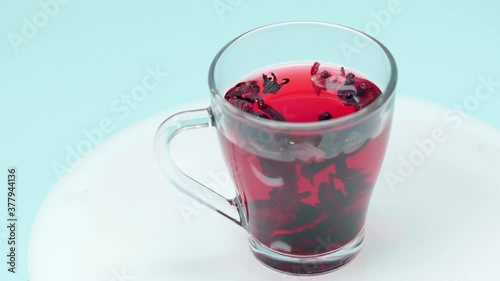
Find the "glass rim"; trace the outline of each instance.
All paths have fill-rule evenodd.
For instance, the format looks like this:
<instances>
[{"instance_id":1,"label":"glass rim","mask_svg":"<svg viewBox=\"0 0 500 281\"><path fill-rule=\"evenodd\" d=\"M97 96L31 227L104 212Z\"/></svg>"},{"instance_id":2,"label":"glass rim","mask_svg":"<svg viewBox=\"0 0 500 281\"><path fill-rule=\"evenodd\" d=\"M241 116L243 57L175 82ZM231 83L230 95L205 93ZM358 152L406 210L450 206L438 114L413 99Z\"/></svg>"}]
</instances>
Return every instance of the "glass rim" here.
<instances>
[{"instance_id":1,"label":"glass rim","mask_svg":"<svg viewBox=\"0 0 500 281\"><path fill-rule=\"evenodd\" d=\"M386 104L394 94L397 82L397 66L394 58L390 52L381 42L369 35L359 30L343 25L333 23L317 21L288 21L265 25L252 29L241 34L230 41L218 52L212 61L209 69L208 80L212 97L226 110L238 118L253 123L258 124L262 126L278 128L285 130L317 130L348 125L357 121L361 118L370 115ZM390 68L390 78L386 88L379 97L365 107L353 113L340 117L318 122L286 122L261 118L257 118L251 114L238 109L225 100L221 93L216 87L214 74L216 66L220 58L228 48L241 39L249 35L263 30L280 26L286 26L289 25L311 25L324 26L348 31L366 38L376 45L381 48L389 62Z\"/></svg>"}]
</instances>

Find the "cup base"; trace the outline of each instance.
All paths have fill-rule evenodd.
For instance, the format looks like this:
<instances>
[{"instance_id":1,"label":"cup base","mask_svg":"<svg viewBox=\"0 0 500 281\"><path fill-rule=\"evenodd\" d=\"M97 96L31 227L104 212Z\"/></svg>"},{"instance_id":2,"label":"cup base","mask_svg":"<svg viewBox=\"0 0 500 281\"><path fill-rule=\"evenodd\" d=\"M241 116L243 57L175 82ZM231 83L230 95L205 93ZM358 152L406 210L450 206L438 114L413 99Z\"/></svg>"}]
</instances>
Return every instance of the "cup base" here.
<instances>
[{"instance_id":1,"label":"cup base","mask_svg":"<svg viewBox=\"0 0 500 281\"><path fill-rule=\"evenodd\" d=\"M272 269L286 274L297 275L308 275L306 276L325 274L339 269L345 266L355 258L362 248L364 237L364 231L362 230L357 237L343 247L332 252L311 256L307 256L289 255L277 252L268 248L256 240L253 236L249 236L250 247L254 256L263 264Z\"/></svg>"}]
</instances>

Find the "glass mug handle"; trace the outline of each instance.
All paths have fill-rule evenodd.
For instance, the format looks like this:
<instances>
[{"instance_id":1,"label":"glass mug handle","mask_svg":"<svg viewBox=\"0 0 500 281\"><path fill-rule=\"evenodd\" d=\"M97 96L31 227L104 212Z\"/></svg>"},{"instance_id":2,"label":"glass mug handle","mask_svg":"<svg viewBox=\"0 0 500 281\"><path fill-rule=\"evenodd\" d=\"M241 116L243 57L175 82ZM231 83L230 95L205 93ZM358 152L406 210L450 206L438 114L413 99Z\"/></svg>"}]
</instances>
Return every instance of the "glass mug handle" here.
<instances>
[{"instance_id":1,"label":"glass mug handle","mask_svg":"<svg viewBox=\"0 0 500 281\"><path fill-rule=\"evenodd\" d=\"M236 198L229 199L223 196L204 185L183 172L175 163L171 157L170 148L170 144L176 135L186 130L210 127L215 127L213 116L209 107L204 109L190 110L177 113L167 118L160 126L157 131L155 139L155 151L161 168L177 189L211 209L221 214L242 227L242 219L239 205Z\"/></svg>"}]
</instances>

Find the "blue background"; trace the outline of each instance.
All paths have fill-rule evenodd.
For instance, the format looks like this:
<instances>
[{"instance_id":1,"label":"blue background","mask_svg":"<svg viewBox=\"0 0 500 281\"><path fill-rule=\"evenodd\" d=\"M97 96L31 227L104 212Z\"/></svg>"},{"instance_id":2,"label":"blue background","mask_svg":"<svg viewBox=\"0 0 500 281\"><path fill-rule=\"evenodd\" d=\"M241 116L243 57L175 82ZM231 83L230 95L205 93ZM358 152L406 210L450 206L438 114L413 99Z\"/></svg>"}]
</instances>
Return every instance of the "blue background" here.
<instances>
[{"instance_id":1,"label":"blue background","mask_svg":"<svg viewBox=\"0 0 500 281\"><path fill-rule=\"evenodd\" d=\"M0 183L0 226L4 224L6 213L6 181L7 167L14 166L18 168L18 274L8 274L4 262L7 249L5 226L0 227L0 280L27 280L27 250L30 227L45 196L58 179L64 168L54 169L54 165L70 165L66 159L69 150L75 150L87 138L83 131L97 130L102 119L112 123L102 138L106 138L139 120L184 103L208 96L207 73L212 58L223 45L239 34L255 27L275 22L295 20L314 20L338 23L354 27L367 32L383 42L395 56L399 67L398 95L410 96L453 107L473 95L480 76L500 82L500 2L492 0L473 1L396 1L401 7L400 13L392 13L389 20L382 21L375 16L392 1L293 1L208 0L167 1L163 0L121 1L70 0L52 7L51 14L44 19L42 3L55 2L47 0L22 2L7 0L0 2ZM131 106L121 100L121 95L128 95L135 86L140 85L147 74L147 67L158 67L169 74L155 89L147 93L144 100ZM500 128L500 91L497 90L471 114L494 127ZM24 17L31 23L37 21L40 27L23 35ZM115 106L123 106L120 112Z\"/></svg>"}]
</instances>

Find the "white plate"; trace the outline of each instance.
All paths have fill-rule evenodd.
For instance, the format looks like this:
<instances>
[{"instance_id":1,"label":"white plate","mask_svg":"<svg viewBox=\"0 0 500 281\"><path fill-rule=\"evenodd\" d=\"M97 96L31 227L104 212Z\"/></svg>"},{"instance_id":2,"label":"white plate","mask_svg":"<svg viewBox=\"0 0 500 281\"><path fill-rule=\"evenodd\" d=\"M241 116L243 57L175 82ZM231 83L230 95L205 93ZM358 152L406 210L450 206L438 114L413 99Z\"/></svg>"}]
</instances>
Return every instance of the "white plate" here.
<instances>
[{"instance_id":1,"label":"white plate","mask_svg":"<svg viewBox=\"0 0 500 281\"><path fill-rule=\"evenodd\" d=\"M306 280L433 281L500 280L498 265L500 248L500 179L498 170L500 161L500 131L473 120L466 120L458 126L458 119L443 119L444 109L426 103L399 97L391 139L384 166L370 206L364 247L358 258L345 268L329 274L310 278L289 276L277 273L263 266L250 254L244 230L212 211L201 207L169 185L156 163L153 146L153 138L157 127L169 113L136 124L109 139L86 157L82 164L54 187L41 207L32 229L29 252L30 281L88 281L225 280ZM191 174L199 169L215 173L210 177L207 173L197 174L201 181L225 185L224 170L214 132L210 129L185 133L176 145L183 145L183 151L175 156ZM432 137L432 131L441 128L448 139L437 145L433 152L421 159L415 141ZM398 172L402 157L406 159L411 156L425 163L415 168L411 175L403 175ZM403 181L391 186L385 177L390 173L400 176Z\"/></svg>"}]
</instances>

